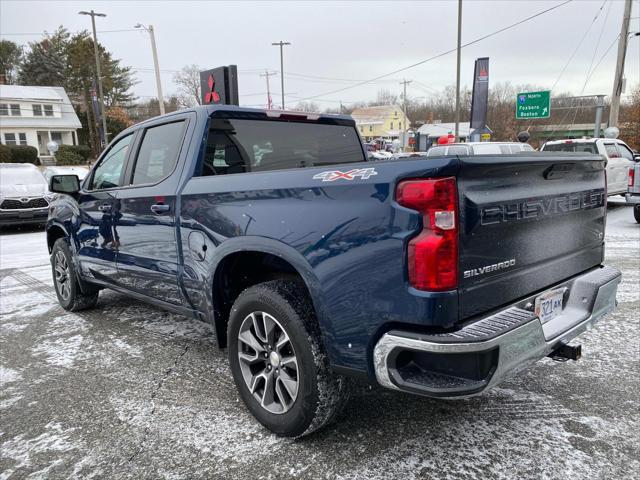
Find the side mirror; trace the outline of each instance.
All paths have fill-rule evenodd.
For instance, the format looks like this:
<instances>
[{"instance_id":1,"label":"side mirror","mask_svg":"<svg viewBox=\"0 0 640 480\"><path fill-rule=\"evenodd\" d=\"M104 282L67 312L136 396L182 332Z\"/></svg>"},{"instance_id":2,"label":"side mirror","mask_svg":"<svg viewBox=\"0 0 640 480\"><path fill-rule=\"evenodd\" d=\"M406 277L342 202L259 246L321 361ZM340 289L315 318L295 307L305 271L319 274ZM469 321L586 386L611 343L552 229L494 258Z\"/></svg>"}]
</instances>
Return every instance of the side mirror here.
<instances>
[{"instance_id":1,"label":"side mirror","mask_svg":"<svg viewBox=\"0 0 640 480\"><path fill-rule=\"evenodd\" d=\"M634 154L633 157L635 162L640 162L640 154Z\"/></svg>"},{"instance_id":2,"label":"side mirror","mask_svg":"<svg viewBox=\"0 0 640 480\"><path fill-rule=\"evenodd\" d=\"M79 179L77 175L53 175L50 180L49 188L51 192L55 193L74 194L80 192L80 183Z\"/></svg>"}]
</instances>

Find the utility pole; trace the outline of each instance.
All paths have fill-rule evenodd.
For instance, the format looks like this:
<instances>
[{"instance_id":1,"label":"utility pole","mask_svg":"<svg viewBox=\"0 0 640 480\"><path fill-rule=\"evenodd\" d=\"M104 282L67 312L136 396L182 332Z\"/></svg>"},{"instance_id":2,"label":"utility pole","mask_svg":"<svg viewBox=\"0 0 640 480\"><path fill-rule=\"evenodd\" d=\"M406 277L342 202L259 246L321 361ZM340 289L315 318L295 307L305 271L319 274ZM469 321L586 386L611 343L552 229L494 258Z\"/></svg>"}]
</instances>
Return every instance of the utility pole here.
<instances>
[{"instance_id":1,"label":"utility pole","mask_svg":"<svg viewBox=\"0 0 640 480\"><path fill-rule=\"evenodd\" d=\"M280 48L280 56L281 72L280 70L281 78L281 88L282 100L282 104L281 106L283 111L285 108L285 99L284 86L283 63L283 46L287 45L291 45L291 43L289 42L285 42L282 41L278 42L272 43L273 46L279 46Z\"/></svg>"},{"instance_id":2,"label":"utility pole","mask_svg":"<svg viewBox=\"0 0 640 480\"><path fill-rule=\"evenodd\" d=\"M461 58L461 37L462 15L462 0L458 0L458 23L457 46L457 61L456 84L455 120L455 142L459 142L460 107L460 80Z\"/></svg>"},{"instance_id":3,"label":"utility pole","mask_svg":"<svg viewBox=\"0 0 640 480\"><path fill-rule=\"evenodd\" d=\"M159 104L160 114L163 115L165 114L165 110L160 74L159 65L155 39L154 28L152 25L146 26L140 23L139 23L133 27L136 28L141 28L149 33L151 42L154 65L156 80L157 92Z\"/></svg>"},{"instance_id":4,"label":"utility pole","mask_svg":"<svg viewBox=\"0 0 640 480\"><path fill-rule=\"evenodd\" d=\"M594 138L599 138L601 129L602 118L604 109L604 95L596 95L597 101L595 115Z\"/></svg>"},{"instance_id":5,"label":"utility pole","mask_svg":"<svg viewBox=\"0 0 640 480\"><path fill-rule=\"evenodd\" d=\"M276 73L276 72L269 73L265 68L265 72L264 74L260 74L260 77L266 77L266 81L268 105L268 109L272 109L272 100L271 96L270 89L269 77L277 74Z\"/></svg>"},{"instance_id":6,"label":"utility pole","mask_svg":"<svg viewBox=\"0 0 640 480\"><path fill-rule=\"evenodd\" d=\"M632 0L625 0L624 10L621 30L618 42L617 61L612 93L608 127L614 127L618 125L620 99L623 85L624 66L629 34L629 27L631 12Z\"/></svg>"},{"instance_id":7,"label":"utility pole","mask_svg":"<svg viewBox=\"0 0 640 480\"><path fill-rule=\"evenodd\" d=\"M405 118L405 127L402 131L402 148L404 152L405 144L405 133L407 125L406 124L406 120L408 120L407 111L407 95L406 91L408 83L409 84L413 82L409 80L404 79L403 82L399 82L403 85L403 111Z\"/></svg>"},{"instance_id":8,"label":"utility pole","mask_svg":"<svg viewBox=\"0 0 640 480\"><path fill-rule=\"evenodd\" d=\"M99 99L100 113L101 118L105 145L104 146L105 148L108 143L108 136L106 120L106 115L104 107L104 102L101 71L100 64L99 52L95 22L95 17L106 17L106 14L98 13L93 10L88 11L80 11L79 14L91 16L92 24L94 48L95 57Z\"/></svg>"}]
</instances>

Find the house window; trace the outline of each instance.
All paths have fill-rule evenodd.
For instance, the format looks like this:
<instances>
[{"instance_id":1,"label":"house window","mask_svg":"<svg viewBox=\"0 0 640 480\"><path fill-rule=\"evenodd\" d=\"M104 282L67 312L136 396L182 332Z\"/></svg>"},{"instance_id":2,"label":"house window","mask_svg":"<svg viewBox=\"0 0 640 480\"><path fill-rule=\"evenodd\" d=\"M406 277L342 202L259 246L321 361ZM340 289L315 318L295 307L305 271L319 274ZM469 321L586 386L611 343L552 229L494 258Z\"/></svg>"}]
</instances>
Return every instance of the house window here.
<instances>
[{"instance_id":1,"label":"house window","mask_svg":"<svg viewBox=\"0 0 640 480\"><path fill-rule=\"evenodd\" d=\"M18 104L11 104L10 107L12 116L21 116L21 112L20 105Z\"/></svg>"},{"instance_id":2,"label":"house window","mask_svg":"<svg viewBox=\"0 0 640 480\"><path fill-rule=\"evenodd\" d=\"M399 129L402 130L402 123L400 120L399 125Z\"/></svg>"},{"instance_id":3,"label":"house window","mask_svg":"<svg viewBox=\"0 0 640 480\"><path fill-rule=\"evenodd\" d=\"M3 116L8 116L9 114L9 109L8 104L0 104L0 115Z\"/></svg>"},{"instance_id":4,"label":"house window","mask_svg":"<svg viewBox=\"0 0 640 480\"><path fill-rule=\"evenodd\" d=\"M51 140L55 142L59 145L63 145L62 132L50 132L51 138Z\"/></svg>"},{"instance_id":5,"label":"house window","mask_svg":"<svg viewBox=\"0 0 640 480\"><path fill-rule=\"evenodd\" d=\"M394 128L394 124L392 120L390 123L390 129L393 130Z\"/></svg>"},{"instance_id":6,"label":"house window","mask_svg":"<svg viewBox=\"0 0 640 480\"><path fill-rule=\"evenodd\" d=\"M371 124L369 127L369 132L372 132L373 129Z\"/></svg>"},{"instance_id":7,"label":"house window","mask_svg":"<svg viewBox=\"0 0 640 480\"><path fill-rule=\"evenodd\" d=\"M36 116L43 116L42 105L38 104L33 104L32 109L33 107L33 115Z\"/></svg>"},{"instance_id":8,"label":"house window","mask_svg":"<svg viewBox=\"0 0 640 480\"><path fill-rule=\"evenodd\" d=\"M19 144L22 145L27 145L26 133L20 133L18 134L19 140Z\"/></svg>"},{"instance_id":9,"label":"house window","mask_svg":"<svg viewBox=\"0 0 640 480\"><path fill-rule=\"evenodd\" d=\"M4 136L5 141L5 145L17 145L15 133L5 133Z\"/></svg>"},{"instance_id":10,"label":"house window","mask_svg":"<svg viewBox=\"0 0 640 480\"><path fill-rule=\"evenodd\" d=\"M397 111L394 111L394 117L397 117L398 116Z\"/></svg>"},{"instance_id":11,"label":"house window","mask_svg":"<svg viewBox=\"0 0 640 480\"><path fill-rule=\"evenodd\" d=\"M51 105L43 105L45 116L49 117L53 117L54 115L53 110L53 106Z\"/></svg>"}]
</instances>

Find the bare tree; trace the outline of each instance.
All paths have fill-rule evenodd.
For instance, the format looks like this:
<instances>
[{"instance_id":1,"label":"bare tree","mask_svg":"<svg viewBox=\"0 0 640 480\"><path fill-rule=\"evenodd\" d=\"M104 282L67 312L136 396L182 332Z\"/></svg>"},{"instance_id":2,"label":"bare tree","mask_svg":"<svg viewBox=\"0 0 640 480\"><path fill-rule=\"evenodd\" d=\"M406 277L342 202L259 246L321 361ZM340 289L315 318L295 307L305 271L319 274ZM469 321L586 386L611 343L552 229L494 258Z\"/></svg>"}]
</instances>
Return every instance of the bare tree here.
<instances>
[{"instance_id":1,"label":"bare tree","mask_svg":"<svg viewBox=\"0 0 640 480\"><path fill-rule=\"evenodd\" d=\"M370 102L370 106L396 105L397 105L399 101L399 96L386 89L381 89L377 93L377 97L375 101Z\"/></svg>"},{"instance_id":2,"label":"bare tree","mask_svg":"<svg viewBox=\"0 0 640 480\"><path fill-rule=\"evenodd\" d=\"M295 106L294 110L295 110L303 112L318 113L320 112L320 108L317 104L313 102L309 102L301 101Z\"/></svg>"},{"instance_id":3,"label":"bare tree","mask_svg":"<svg viewBox=\"0 0 640 480\"><path fill-rule=\"evenodd\" d=\"M184 66L180 71L174 75L173 80L178 86L179 94L178 96L180 105L184 107L192 107L201 104L200 71L203 70L197 65L193 64Z\"/></svg>"}]
</instances>

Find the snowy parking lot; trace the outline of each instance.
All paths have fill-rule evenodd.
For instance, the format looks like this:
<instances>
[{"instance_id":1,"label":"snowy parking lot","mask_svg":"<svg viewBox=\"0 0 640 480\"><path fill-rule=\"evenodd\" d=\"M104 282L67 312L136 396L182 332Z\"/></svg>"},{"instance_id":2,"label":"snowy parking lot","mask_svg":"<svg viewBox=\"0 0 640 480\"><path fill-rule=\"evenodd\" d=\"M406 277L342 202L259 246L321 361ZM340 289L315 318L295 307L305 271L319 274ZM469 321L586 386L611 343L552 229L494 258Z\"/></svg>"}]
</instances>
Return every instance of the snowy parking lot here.
<instances>
[{"instance_id":1,"label":"snowy parking lot","mask_svg":"<svg viewBox=\"0 0 640 480\"><path fill-rule=\"evenodd\" d=\"M308 438L296 441L278 438L258 425L238 398L224 353L216 350L211 327L201 322L165 312L110 291L102 291L97 308L77 314L65 312L58 306L52 284L44 231L34 229L2 231L0 244L0 479L37 478L325 478L329 479L494 478L633 478L640 469L640 426L637 403L640 390L640 226L634 222L631 207L617 203L608 208L606 262L622 270L624 279L618 290L618 310L581 337L583 360L561 364L545 359L511 381L480 397L450 402L426 399L377 389L363 389L354 395L337 423Z\"/></svg>"}]
</instances>

